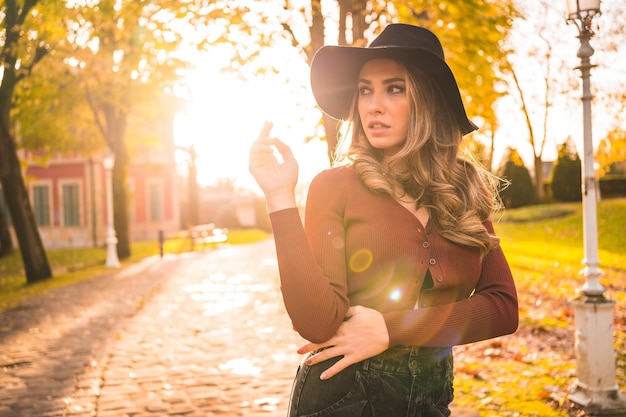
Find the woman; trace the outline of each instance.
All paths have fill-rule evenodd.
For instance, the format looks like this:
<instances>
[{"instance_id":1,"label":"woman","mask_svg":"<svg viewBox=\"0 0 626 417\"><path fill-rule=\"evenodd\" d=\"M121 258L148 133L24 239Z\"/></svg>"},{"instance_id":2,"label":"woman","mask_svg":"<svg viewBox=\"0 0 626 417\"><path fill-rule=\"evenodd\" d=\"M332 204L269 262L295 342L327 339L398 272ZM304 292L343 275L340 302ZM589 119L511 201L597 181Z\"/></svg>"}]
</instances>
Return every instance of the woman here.
<instances>
[{"instance_id":1,"label":"woman","mask_svg":"<svg viewBox=\"0 0 626 417\"><path fill-rule=\"evenodd\" d=\"M392 23L366 48L327 46L319 50L311 66L312 90L320 108L330 116L348 122L343 139L350 140L344 164L320 173L310 185L303 228L293 197L299 167L287 146L264 131L251 149L250 169L265 194L274 232L284 303L296 330L309 342L298 351L307 355L297 373L290 402L290 416L450 416L449 405L453 399L452 346L513 333L518 325L517 295L511 272L489 218L498 207L496 193L486 174L478 167L456 155L463 136L477 128L467 117L455 79L445 61L441 44L433 33L421 27ZM274 159L273 149L280 151L283 161Z\"/></svg>"}]
</instances>

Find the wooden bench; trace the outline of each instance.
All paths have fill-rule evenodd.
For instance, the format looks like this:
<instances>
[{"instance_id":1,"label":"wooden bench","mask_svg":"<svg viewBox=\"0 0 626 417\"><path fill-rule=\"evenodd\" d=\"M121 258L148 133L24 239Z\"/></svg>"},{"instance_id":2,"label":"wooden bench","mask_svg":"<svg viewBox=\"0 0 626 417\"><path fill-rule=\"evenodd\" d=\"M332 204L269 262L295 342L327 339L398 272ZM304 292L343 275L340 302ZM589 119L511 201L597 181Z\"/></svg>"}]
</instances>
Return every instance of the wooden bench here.
<instances>
[{"instance_id":1,"label":"wooden bench","mask_svg":"<svg viewBox=\"0 0 626 417\"><path fill-rule=\"evenodd\" d=\"M214 248L221 244L228 242L228 229L222 228L216 228L214 223L209 224L197 225L189 228L189 238L190 236L192 250L195 250L197 246L201 246L203 250L208 246Z\"/></svg>"}]
</instances>

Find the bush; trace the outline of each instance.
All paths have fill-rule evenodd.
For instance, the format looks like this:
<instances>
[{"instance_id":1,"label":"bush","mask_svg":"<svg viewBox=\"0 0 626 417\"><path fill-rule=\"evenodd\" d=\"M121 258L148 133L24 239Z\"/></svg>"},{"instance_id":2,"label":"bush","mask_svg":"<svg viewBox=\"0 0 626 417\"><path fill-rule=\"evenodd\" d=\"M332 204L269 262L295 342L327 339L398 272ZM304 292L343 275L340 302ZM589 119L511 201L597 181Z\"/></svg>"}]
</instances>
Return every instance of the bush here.
<instances>
[{"instance_id":1,"label":"bush","mask_svg":"<svg viewBox=\"0 0 626 417\"><path fill-rule=\"evenodd\" d=\"M551 175L551 188L553 199L561 201L581 201L582 197L581 184L581 177L582 171L581 160L577 153L571 140L568 140L559 147L559 155L557 160L553 167Z\"/></svg>"},{"instance_id":2,"label":"bush","mask_svg":"<svg viewBox=\"0 0 626 417\"><path fill-rule=\"evenodd\" d=\"M534 189L531 176L528 170L523 163L518 153L515 149L509 148L503 164L498 171L498 175L506 181L508 181L508 185L504 184L499 191L500 197L506 208L518 208L529 204L533 202L534 194Z\"/></svg>"}]
</instances>

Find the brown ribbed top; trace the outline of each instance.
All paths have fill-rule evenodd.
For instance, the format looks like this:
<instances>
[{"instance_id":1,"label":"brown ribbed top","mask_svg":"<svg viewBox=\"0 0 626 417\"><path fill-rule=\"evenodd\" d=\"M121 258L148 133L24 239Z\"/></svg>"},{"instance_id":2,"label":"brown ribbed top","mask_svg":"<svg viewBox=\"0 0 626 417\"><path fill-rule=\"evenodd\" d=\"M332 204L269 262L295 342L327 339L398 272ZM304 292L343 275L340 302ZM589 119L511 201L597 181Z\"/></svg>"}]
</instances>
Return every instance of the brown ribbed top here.
<instances>
[{"instance_id":1,"label":"brown ribbed top","mask_svg":"<svg viewBox=\"0 0 626 417\"><path fill-rule=\"evenodd\" d=\"M425 228L415 216L389 196L373 193L364 186L352 168L344 167L323 171L312 181L307 199L304 228L297 209L287 209L271 213L272 223L278 258L283 299L294 326L305 339L318 343L328 340L337 330L351 304L377 309L384 315L391 345L432 346L450 346L478 341L515 332L518 324L518 309L516 289L509 266L500 247L494 249L481 260L477 250L457 245L442 237L429 221ZM492 223L488 220L484 226L493 233Z\"/></svg>"}]
</instances>

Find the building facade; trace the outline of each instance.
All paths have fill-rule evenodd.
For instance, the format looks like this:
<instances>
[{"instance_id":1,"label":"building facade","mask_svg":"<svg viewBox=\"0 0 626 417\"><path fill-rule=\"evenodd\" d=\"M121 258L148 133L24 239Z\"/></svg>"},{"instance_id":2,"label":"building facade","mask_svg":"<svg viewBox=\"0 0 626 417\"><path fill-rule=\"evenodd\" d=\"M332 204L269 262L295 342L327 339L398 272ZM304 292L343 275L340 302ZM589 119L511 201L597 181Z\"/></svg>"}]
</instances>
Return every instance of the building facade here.
<instances>
[{"instance_id":1,"label":"building facade","mask_svg":"<svg viewBox=\"0 0 626 417\"><path fill-rule=\"evenodd\" d=\"M103 155L86 158L79 155L57 154L43 158L41 154L20 150L20 158L25 164L24 176L31 204L43 243L46 248L93 247L104 246L107 232L107 175ZM155 148L145 149L135 155L128 169L129 216L130 238L134 241L157 239L159 231L163 231L166 235L181 230L173 146L166 145ZM10 226L12 225L5 201L0 201L0 209L6 214Z\"/></svg>"}]
</instances>

